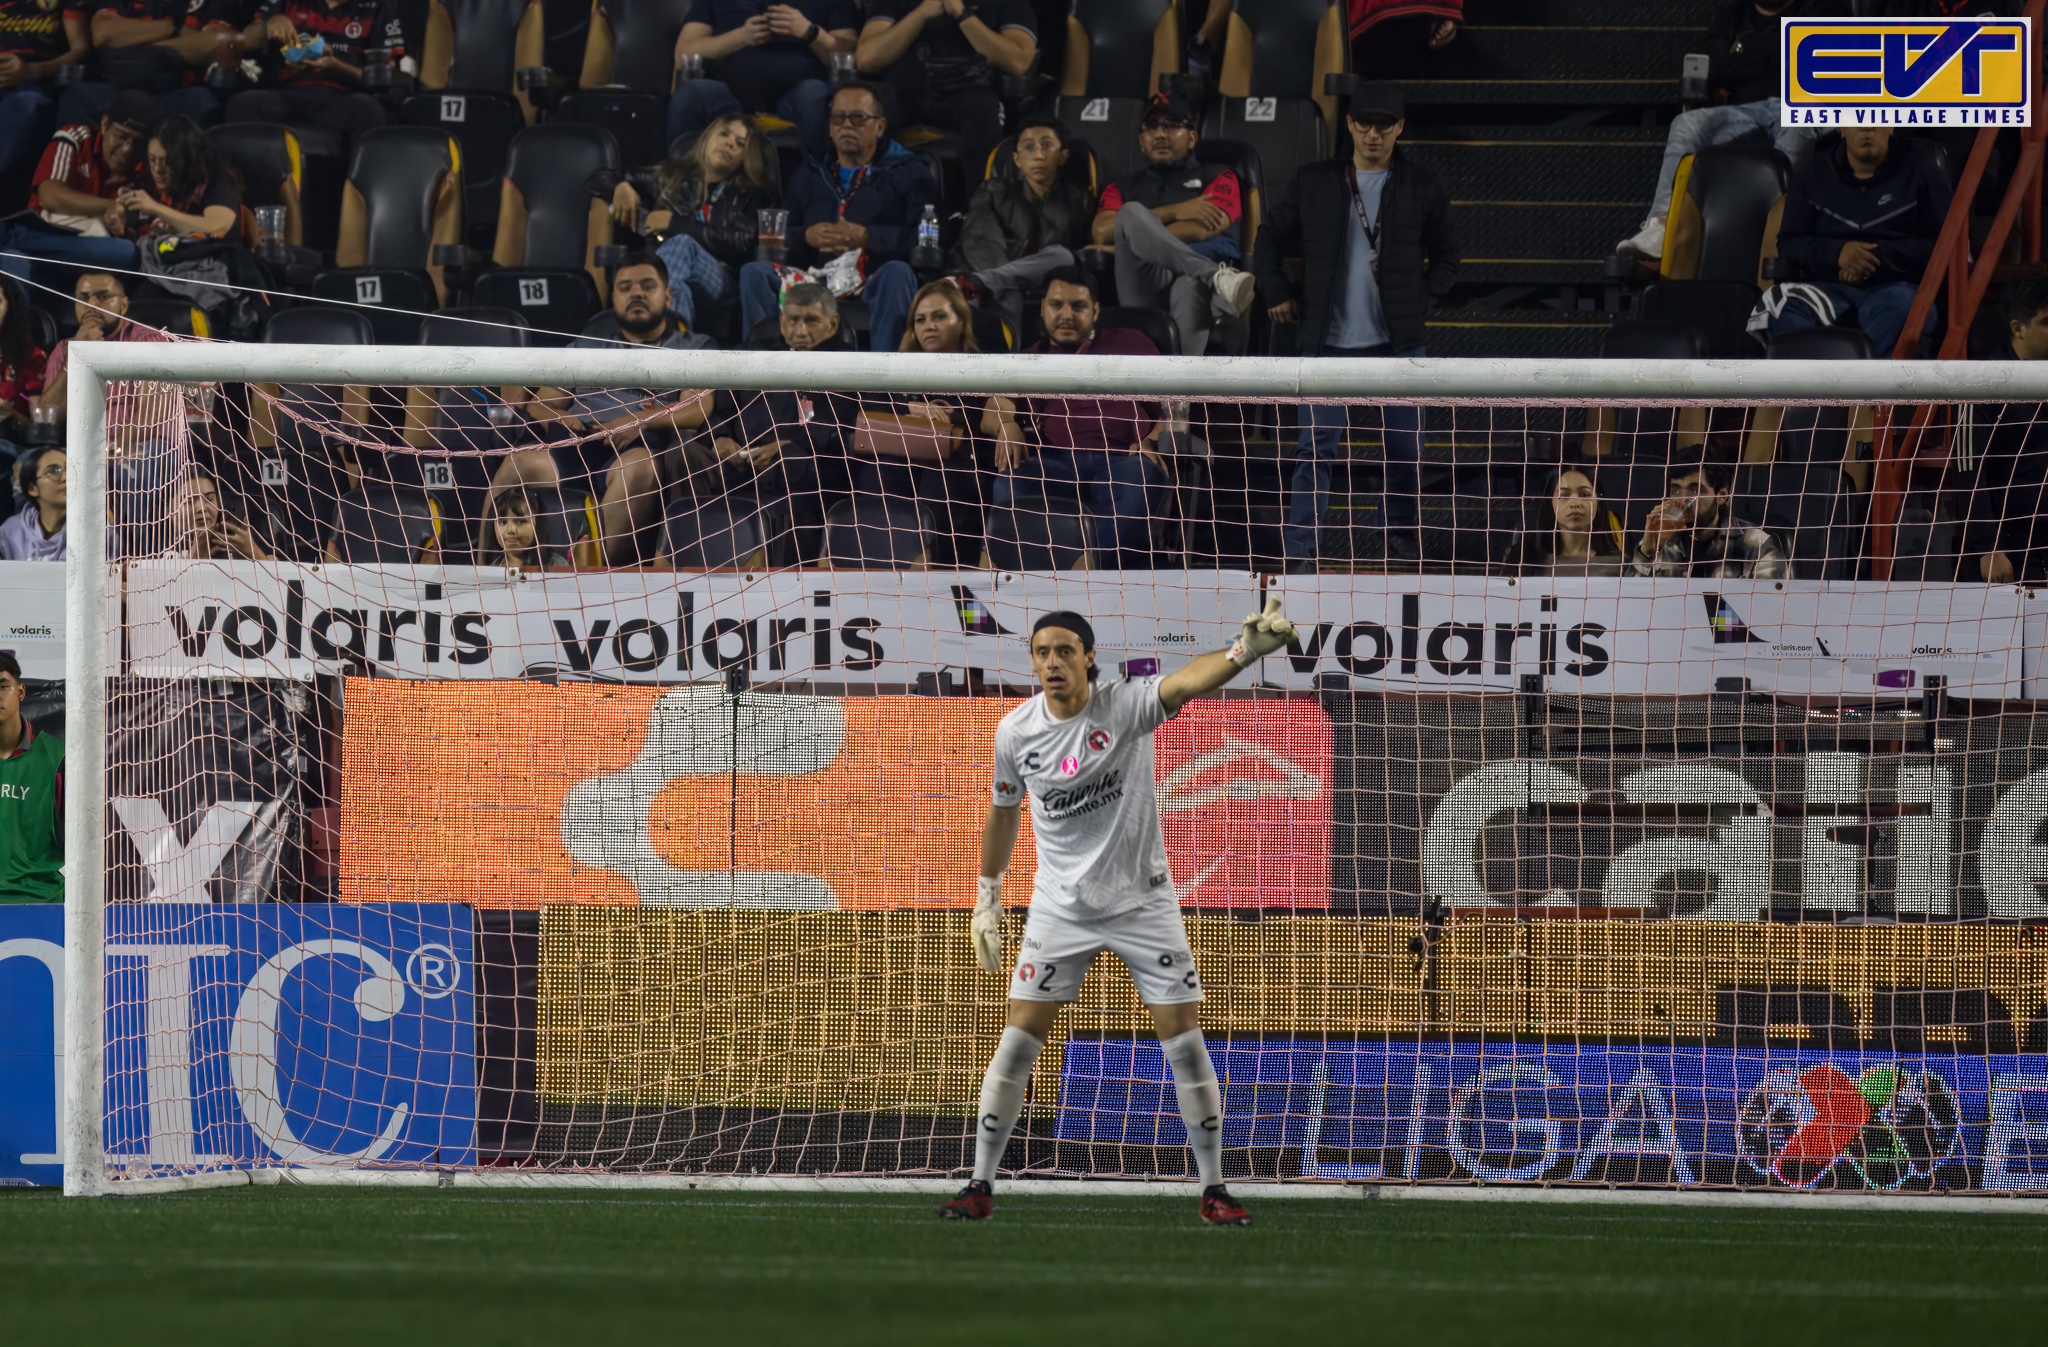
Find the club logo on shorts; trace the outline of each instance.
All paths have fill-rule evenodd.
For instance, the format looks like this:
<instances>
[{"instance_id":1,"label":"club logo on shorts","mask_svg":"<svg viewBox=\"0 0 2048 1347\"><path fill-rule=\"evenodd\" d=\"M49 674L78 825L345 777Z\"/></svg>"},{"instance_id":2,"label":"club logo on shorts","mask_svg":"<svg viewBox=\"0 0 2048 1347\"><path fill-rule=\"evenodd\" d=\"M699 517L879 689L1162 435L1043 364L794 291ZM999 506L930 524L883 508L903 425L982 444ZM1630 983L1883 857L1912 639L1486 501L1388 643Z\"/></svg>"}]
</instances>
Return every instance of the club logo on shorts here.
<instances>
[{"instance_id":1,"label":"club logo on shorts","mask_svg":"<svg viewBox=\"0 0 2048 1347\"><path fill-rule=\"evenodd\" d=\"M1019 964L1015 974L1017 980L1028 982L1032 981L1036 976L1036 969L1034 964L1028 962Z\"/></svg>"},{"instance_id":2,"label":"club logo on shorts","mask_svg":"<svg viewBox=\"0 0 2048 1347\"><path fill-rule=\"evenodd\" d=\"M1078 773L1079 765L1078 758L1072 754L1061 759L1060 768L1062 775L1070 777Z\"/></svg>"},{"instance_id":3,"label":"club logo on shorts","mask_svg":"<svg viewBox=\"0 0 2048 1347\"><path fill-rule=\"evenodd\" d=\"M1096 729L1089 734L1086 741L1089 749L1098 752L1105 750L1110 745L1111 737L1106 730Z\"/></svg>"}]
</instances>

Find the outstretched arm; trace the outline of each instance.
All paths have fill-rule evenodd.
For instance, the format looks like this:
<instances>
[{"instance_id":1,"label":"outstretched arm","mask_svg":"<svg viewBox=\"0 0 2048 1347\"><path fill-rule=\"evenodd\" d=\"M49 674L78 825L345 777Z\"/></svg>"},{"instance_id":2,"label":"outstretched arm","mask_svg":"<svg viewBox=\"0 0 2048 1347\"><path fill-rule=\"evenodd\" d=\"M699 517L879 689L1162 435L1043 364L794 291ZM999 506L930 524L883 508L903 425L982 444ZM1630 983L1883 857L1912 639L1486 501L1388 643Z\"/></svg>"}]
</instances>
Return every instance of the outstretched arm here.
<instances>
[{"instance_id":1,"label":"outstretched arm","mask_svg":"<svg viewBox=\"0 0 2048 1347\"><path fill-rule=\"evenodd\" d=\"M1295 640L1296 634L1291 622L1286 618L1280 597L1268 597L1263 611L1247 616L1238 638L1228 650L1199 657L1160 682L1160 698L1169 715L1176 713L1188 701L1218 690L1250 664Z\"/></svg>"}]
</instances>

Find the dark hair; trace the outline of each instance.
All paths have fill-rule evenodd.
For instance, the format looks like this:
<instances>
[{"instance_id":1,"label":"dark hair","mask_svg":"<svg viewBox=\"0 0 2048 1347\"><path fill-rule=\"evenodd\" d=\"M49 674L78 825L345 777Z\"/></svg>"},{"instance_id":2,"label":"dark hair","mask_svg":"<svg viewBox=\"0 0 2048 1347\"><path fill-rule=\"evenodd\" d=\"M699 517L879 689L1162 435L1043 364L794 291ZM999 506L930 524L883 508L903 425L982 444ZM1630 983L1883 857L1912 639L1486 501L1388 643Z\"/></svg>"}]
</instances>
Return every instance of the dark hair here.
<instances>
[{"instance_id":1,"label":"dark hair","mask_svg":"<svg viewBox=\"0 0 2048 1347\"><path fill-rule=\"evenodd\" d=\"M655 171L655 185L660 198L687 211L702 205L707 195L705 157L711 137L730 122L740 122L748 128L748 137L741 161L732 181L745 188L771 192L777 185L779 178L772 145L766 135L755 130L750 120L738 113L713 118L682 156L664 163Z\"/></svg>"},{"instance_id":2,"label":"dark hair","mask_svg":"<svg viewBox=\"0 0 2048 1347\"><path fill-rule=\"evenodd\" d=\"M42 460L52 453L65 453L64 447L56 445L47 445L30 448L21 454L16 464L16 476L18 493L25 499L30 496L30 486L40 477Z\"/></svg>"},{"instance_id":3,"label":"dark hair","mask_svg":"<svg viewBox=\"0 0 2048 1347\"><path fill-rule=\"evenodd\" d=\"M176 115L165 118L149 138L163 147L169 175L168 185L164 189L165 204L181 211L196 203L205 190L215 179L235 176L218 155L202 129L190 117Z\"/></svg>"},{"instance_id":4,"label":"dark hair","mask_svg":"<svg viewBox=\"0 0 2048 1347\"><path fill-rule=\"evenodd\" d=\"M1665 474L1666 487L1682 478L1696 474L1702 477L1710 488L1717 492L1729 489L1732 479L1730 472L1725 466L1698 456L1693 456L1672 463Z\"/></svg>"},{"instance_id":5,"label":"dark hair","mask_svg":"<svg viewBox=\"0 0 2048 1347\"><path fill-rule=\"evenodd\" d=\"M1613 536L1610 520L1605 517L1605 499L1601 492L1596 468L1584 463L1566 463L1548 473L1541 486L1539 495L1547 521L1541 532L1527 532L1516 543L1509 557L1514 569L1521 572L1546 571L1554 565L1559 554L1559 538L1554 502L1556 491L1564 474L1575 474L1585 477L1593 488L1594 512L1591 549L1596 556L1620 555L1620 549Z\"/></svg>"},{"instance_id":6,"label":"dark hair","mask_svg":"<svg viewBox=\"0 0 2048 1347\"><path fill-rule=\"evenodd\" d=\"M850 91L861 91L867 93L875 102L884 120L890 120L893 100L890 92L878 83L862 80L854 80L841 85L833 90L828 105L836 100L840 94Z\"/></svg>"},{"instance_id":7,"label":"dark hair","mask_svg":"<svg viewBox=\"0 0 2048 1347\"><path fill-rule=\"evenodd\" d=\"M1055 268L1044 275L1044 282L1047 292L1055 282L1086 289L1092 303L1101 304L1097 279L1088 271L1077 265L1068 265Z\"/></svg>"},{"instance_id":8,"label":"dark hair","mask_svg":"<svg viewBox=\"0 0 2048 1347\"><path fill-rule=\"evenodd\" d=\"M2029 324L2048 307L2048 275L2035 274L2017 278L2007 288L2003 299L2004 315L2010 323Z\"/></svg>"},{"instance_id":9,"label":"dark hair","mask_svg":"<svg viewBox=\"0 0 2048 1347\"><path fill-rule=\"evenodd\" d=\"M0 674L11 675L18 684L24 682L21 667L13 650L0 650Z\"/></svg>"},{"instance_id":10,"label":"dark hair","mask_svg":"<svg viewBox=\"0 0 2048 1347\"><path fill-rule=\"evenodd\" d=\"M1084 653L1094 653L1096 643L1092 626L1085 617L1071 610L1056 610L1045 614L1036 620L1030 633L1033 638L1042 630L1053 627L1071 631L1080 639ZM1094 681L1099 671L1091 662L1088 672L1089 681Z\"/></svg>"},{"instance_id":11,"label":"dark hair","mask_svg":"<svg viewBox=\"0 0 2048 1347\"><path fill-rule=\"evenodd\" d=\"M615 266L612 273L614 282L620 273L630 268L639 267L651 267L666 287L670 284L670 274L667 265L655 252L637 250L628 253Z\"/></svg>"},{"instance_id":12,"label":"dark hair","mask_svg":"<svg viewBox=\"0 0 2048 1347\"><path fill-rule=\"evenodd\" d=\"M539 525L541 510L528 489L522 485L508 487L492 496L485 506L478 535L477 560L481 565L501 564L490 559L505 557L505 550L496 533L496 525L507 516L522 512L535 523L535 540L531 550L536 564L542 563L544 554Z\"/></svg>"},{"instance_id":13,"label":"dark hair","mask_svg":"<svg viewBox=\"0 0 2048 1347\"><path fill-rule=\"evenodd\" d=\"M1020 139L1024 132L1035 129L1049 130L1053 132L1063 148L1069 147L1069 137L1066 127L1054 117L1042 114L1029 117L1019 124L1013 136L1013 140Z\"/></svg>"},{"instance_id":14,"label":"dark hair","mask_svg":"<svg viewBox=\"0 0 2048 1347\"><path fill-rule=\"evenodd\" d=\"M11 366L18 369L26 363L31 353L32 345L28 311L29 302L23 290L11 276L0 276L0 301L5 303L5 314L0 319L0 372Z\"/></svg>"}]
</instances>

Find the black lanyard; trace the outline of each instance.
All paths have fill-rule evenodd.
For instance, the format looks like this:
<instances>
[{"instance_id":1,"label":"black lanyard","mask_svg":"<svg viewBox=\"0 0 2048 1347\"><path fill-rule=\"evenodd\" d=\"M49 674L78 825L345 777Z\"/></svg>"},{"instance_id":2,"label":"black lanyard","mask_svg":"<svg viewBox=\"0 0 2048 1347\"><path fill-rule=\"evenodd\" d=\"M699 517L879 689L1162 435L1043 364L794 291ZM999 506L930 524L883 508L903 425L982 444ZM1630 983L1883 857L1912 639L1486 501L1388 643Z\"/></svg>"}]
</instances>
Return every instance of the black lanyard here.
<instances>
[{"instance_id":1,"label":"black lanyard","mask_svg":"<svg viewBox=\"0 0 2048 1347\"><path fill-rule=\"evenodd\" d=\"M831 168L829 181L838 198L838 219L844 221L849 199L860 190L869 171L871 165L862 165L850 175L846 184L843 188L839 186L839 166L835 164Z\"/></svg>"},{"instance_id":2,"label":"black lanyard","mask_svg":"<svg viewBox=\"0 0 2048 1347\"><path fill-rule=\"evenodd\" d=\"M1370 264L1373 276L1377 279L1380 268L1380 240L1383 232L1380 222L1368 216L1357 181L1358 171L1347 166L1346 181L1349 188L1356 215L1372 253ZM1382 187L1380 216L1384 217L1385 203L1385 186Z\"/></svg>"}]
</instances>

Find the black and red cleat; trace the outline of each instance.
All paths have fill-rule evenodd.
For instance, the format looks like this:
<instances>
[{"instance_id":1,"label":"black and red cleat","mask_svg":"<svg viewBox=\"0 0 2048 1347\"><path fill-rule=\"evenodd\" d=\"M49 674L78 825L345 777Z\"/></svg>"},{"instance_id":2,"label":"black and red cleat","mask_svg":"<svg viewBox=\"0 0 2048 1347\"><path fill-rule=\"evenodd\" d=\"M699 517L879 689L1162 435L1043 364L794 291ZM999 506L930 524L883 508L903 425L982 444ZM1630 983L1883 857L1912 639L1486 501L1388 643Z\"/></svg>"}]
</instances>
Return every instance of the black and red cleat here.
<instances>
[{"instance_id":1,"label":"black and red cleat","mask_svg":"<svg viewBox=\"0 0 2048 1347\"><path fill-rule=\"evenodd\" d=\"M1210 1225L1237 1226L1249 1226L1253 1223L1250 1213L1233 1199L1224 1185L1218 1184L1207 1187L1202 1194L1200 1212L1203 1222Z\"/></svg>"},{"instance_id":2,"label":"black and red cleat","mask_svg":"<svg viewBox=\"0 0 2048 1347\"><path fill-rule=\"evenodd\" d=\"M937 1208L937 1213L942 1219L957 1220L986 1220L992 1216L992 1185L987 1181L975 1180L969 1182L955 1197Z\"/></svg>"}]
</instances>

